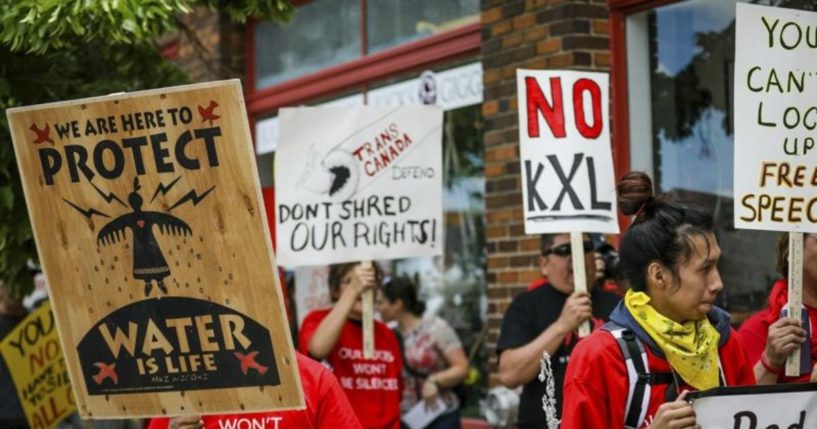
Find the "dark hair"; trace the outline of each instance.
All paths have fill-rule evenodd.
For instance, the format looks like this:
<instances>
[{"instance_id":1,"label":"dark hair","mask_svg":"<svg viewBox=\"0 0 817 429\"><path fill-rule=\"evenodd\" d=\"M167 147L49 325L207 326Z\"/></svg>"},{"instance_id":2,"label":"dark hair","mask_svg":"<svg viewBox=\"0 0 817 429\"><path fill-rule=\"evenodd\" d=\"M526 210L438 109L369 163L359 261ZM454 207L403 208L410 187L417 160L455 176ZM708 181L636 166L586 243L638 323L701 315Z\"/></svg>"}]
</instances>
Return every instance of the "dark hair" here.
<instances>
[{"instance_id":1,"label":"dark hair","mask_svg":"<svg viewBox=\"0 0 817 429\"><path fill-rule=\"evenodd\" d=\"M779 237L776 261L776 268L781 275L788 278L789 264L788 256L789 252L789 233L784 233Z\"/></svg>"},{"instance_id":2,"label":"dark hair","mask_svg":"<svg viewBox=\"0 0 817 429\"><path fill-rule=\"evenodd\" d=\"M613 246L605 242L596 248L595 251L600 254L604 264L603 279L614 279L618 277L619 253Z\"/></svg>"},{"instance_id":3,"label":"dark hair","mask_svg":"<svg viewBox=\"0 0 817 429\"><path fill-rule=\"evenodd\" d=\"M330 297L334 303L337 299L337 293L339 292L342 281L345 276L357 266L361 264L361 261L330 265L328 279L328 283L330 291ZM377 263L372 262L372 265L375 270L375 276L378 283L382 280L382 271Z\"/></svg>"},{"instance_id":4,"label":"dark hair","mask_svg":"<svg viewBox=\"0 0 817 429\"><path fill-rule=\"evenodd\" d=\"M403 301L403 305L408 311L417 316L422 316L426 308L425 303L418 299L417 289L412 281L406 277L394 277L385 284L382 289L383 294L389 301L393 303L399 300Z\"/></svg>"},{"instance_id":5,"label":"dark hair","mask_svg":"<svg viewBox=\"0 0 817 429\"><path fill-rule=\"evenodd\" d=\"M654 197L651 178L642 172L630 172L623 177L617 187L619 208L624 215L636 215L631 225L623 235L619 250L620 261L618 267L620 276L632 288L637 291L647 291L646 270L649 264L656 261L670 268L677 276L677 265L689 259L695 247L691 239L695 236L704 235L713 231L713 219L699 209L688 206L664 196Z\"/></svg>"},{"instance_id":6,"label":"dark hair","mask_svg":"<svg viewBox=\"0 0 817 429\"><path fill-rule=\"evenodd\" d=\"M546 234L541 234L540 239L540 255L545 256L552 246L555 240L556 236L561 235L554 233L550 233Z\"/></svg>"}]
</instances>

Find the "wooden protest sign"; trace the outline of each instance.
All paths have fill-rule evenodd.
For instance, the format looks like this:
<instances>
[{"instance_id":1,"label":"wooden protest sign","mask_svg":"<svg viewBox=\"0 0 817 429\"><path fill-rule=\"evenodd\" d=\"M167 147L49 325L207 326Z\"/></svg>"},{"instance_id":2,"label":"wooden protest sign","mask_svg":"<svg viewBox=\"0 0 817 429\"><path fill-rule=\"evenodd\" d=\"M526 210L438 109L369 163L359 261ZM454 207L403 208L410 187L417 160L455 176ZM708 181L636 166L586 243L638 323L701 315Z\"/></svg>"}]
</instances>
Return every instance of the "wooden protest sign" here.
<instances>
[{"instance_id":1,"label":"wooden protest sign","mask_svg":"<svg viewBox=\"0 0 817 429\"><path fill-rule=\"evenodd\" d=\"M745 386L716 388L705 391L689 393L686 398L691 401L695 412L696 422L700 427L710 429L805 429L817 427L817 383L799 383L759 386Z\"/></svg>"},{"instance_id":2,"label":"wooden protest sign","mask_svg":"<svg viewBox=\"0 0 817 429\"><path fill-rule=\"evenodd\" d=\"M170 415L278 409L304 405L266 223L240 83L233 80L11 109L8 116L29 212L80 414L87 418Z\"/></svg>"},{"instance_id":3,"label":"wooden protest sign","mask_svg":"<svg viewBox=\"0 0 817 429\"><path fill-rule=\"evenodd\" d=\"M313 265L439 255L443 249L442 182L442 110L432 106L411 105L399 107L306 107L281 110L279 142L275 167L277 195L276 233L279 263L286 266ZM368 326L371 320L372 296L364 297L364 324ZM366 353L374 352L370 345Z\"/></svg>"},{"instance_id":4,"label":"wooden protest sign","mask_svg":"<svg viewBox=\"0 0 817 429\"><path fill-rule=\"evenodd\" d=\"M817 108L814 103L817 92L816 76L811 70L817 59L817 53L807 37L817 26L817 13L738 3L736 13L735 95L734 202L734 219L736 228L781 231L796 233L817 232L817 151L814 130L817 125ZM802 303L795 301L802 293L795 283L787 311L794 318L801 312ZM796 372L795 367L800 360L795 358L787 366L788 376L811 372L810 364ZM798 261L790 259L790 265L797 265Z\"/></svg>"},{"instance_id":5,"label":"wooden protest sign","mask_svg":"<svg viewBox=\"0 0 817 429\"><path fill-rule=\"evenodd\" d=\"M0 354L5 361L13 380L21 404L31 429L52 429L76 410L66 363L60 345L55 322L50 303L46 302L30 314L4 338L0 342Z\"/></svg>"},{"instance_id":6,"label":"wooden protest sign","mask_svg":"<svg viewBox=\"0 0 817 429\"><path fill-rule=\"evenodd\" d=\"M607 74L569 71L539 71L518 69L517 73L520 157L526 234L571 233L574 282L577 292L586 290L585 267L582 232L618 233L614 174L608 120L608 78ZM591 329L586 322L579 329L580 336L586 336Z\"/></svg>"}]
</instances>

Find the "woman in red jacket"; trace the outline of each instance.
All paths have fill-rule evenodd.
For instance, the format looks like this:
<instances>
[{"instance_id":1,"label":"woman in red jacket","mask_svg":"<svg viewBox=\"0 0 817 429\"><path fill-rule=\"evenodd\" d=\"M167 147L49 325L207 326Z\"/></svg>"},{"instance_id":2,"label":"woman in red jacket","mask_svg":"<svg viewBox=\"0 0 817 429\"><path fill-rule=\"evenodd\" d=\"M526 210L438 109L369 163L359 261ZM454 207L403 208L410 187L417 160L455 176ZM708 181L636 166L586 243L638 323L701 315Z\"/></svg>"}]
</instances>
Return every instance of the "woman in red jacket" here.
<instances>
[{"instance_id":1,"label":"woman in red jacket","mask_svg":"<svg viewBox=\"0 0 817 429\"><path fill-rule=\"evenodd\" d=\"M712 218L700 211L665 198L653 198L651 181L645 173L635 172L625 175L618 187L620 209L626 215L635 215L632 224L621 239L619 273L630 288L624 299L610 316L610 323L579 343L571 356L565 379L562 429L584 429L618 427L659 429L698 427L692 407L684 399L684 390L704 390L724 385L754 384L754 377L742 347L730 325L728 314L713 304L723 286L717 267L721 252L712 229ZM645 367L650 377L634 377L628 367ZM628 401L628 397L639 393L642 401ZM638 379L632 391L629 382L630 378ZM629 350L630 359L625 361L624 350Z\"/></svg>"},{"instance_id":2,"label":"woman in red jacket","mask_svg":"<svg viewBox=\"0 0 817 429\"><path fill-rule=\"evenodd\" d=\"M809 382L812 366L817 360L817 316L817 237L811 234L805 234L804 239L802 287L803 286L802 300L811 326L811 336L805 346L811 365L801 365L801 375L797 377L786 377L784 369L786 358L793 352L806 342L806 332L795 319L780 316L788 301L788 282L784 277L775 282L770 293L767 307L753 315L742 324L738 332L750 362L754 364L754 371L758 384L768 384L798 382ZM788 274L788 232L780 237L777 258L777 269L784 276Z\"/></svg>"}]
</instances>

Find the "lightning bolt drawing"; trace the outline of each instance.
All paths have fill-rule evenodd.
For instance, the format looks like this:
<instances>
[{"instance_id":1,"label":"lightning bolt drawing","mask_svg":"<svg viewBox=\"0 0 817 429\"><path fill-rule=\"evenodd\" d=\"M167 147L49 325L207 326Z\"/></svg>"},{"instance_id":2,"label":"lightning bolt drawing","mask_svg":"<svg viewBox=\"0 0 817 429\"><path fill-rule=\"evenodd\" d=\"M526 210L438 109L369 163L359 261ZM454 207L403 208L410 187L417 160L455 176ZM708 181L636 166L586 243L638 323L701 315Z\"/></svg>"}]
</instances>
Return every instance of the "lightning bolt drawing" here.
<instances>
[{"instance_id":1,"label":"lightning bolt drawing","mask_svg":"<svg viewBox=\"0 0 817 429\"><path fill-rule=\"evenodd\" d=\"M197 191L194 189L189 192L181 198L181 199L167 210L170 211L184 203L190 200L194 201L193 202L194 206L204 199L215 187L215 185L202 194L198 195Z\"/></svg>"},{"instance_id":2,"label":"lightning bolt drawing","mask_svg":"<svg viewBox=\"0 0 817 429\"><path fill-rule=\"evenodd\" d=\"M162 195L166 195L175 184L180 180L181 176L179 176L174 180L167 185L166 186L162 183L160 182L157 188L150 201L152 203L161 191Z\"/></svg>"},{"instance_id":3,"label":"lightning bolt drawing","mask_svg":"<svg viewBox=\"0 0 817 429\"><path fill-rule=\"evenodd\" d=\"M88 209L84 209L76 205L67 199L63 198L65 202L85 216L87 218L91 219L93 215L96 215L107 218L110 218L110 216L97 210L93 208Z\"/></svg>"},{"instance_id":4,"label":"lightning bolt drawing","mask_svg":"<svg viewBox=\"0 0 817 429\"><path fill-rule=\"evenodd\" d=\"M107 194L97 187L94 183L89 180L89 182L101 197L109 204L114 200L115 200L124 207L128 207L117 195L112 192L107 193Z\"/></svg>"}]
</instances>

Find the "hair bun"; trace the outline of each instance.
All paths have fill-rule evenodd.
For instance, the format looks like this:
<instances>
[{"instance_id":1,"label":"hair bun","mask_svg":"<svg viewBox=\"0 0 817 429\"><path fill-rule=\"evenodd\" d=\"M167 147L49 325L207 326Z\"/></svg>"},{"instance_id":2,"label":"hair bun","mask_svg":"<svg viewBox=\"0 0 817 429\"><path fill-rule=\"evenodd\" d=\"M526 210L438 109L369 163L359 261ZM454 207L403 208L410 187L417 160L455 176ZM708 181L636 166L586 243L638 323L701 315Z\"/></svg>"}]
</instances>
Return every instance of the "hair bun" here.
<instances>
[{"instance_id":1,"label":"hair bun","mask_svg":"<svg viewBox=\"0 0 817 429\"><path fill-rule=\"evenodd\" d=\"M653 187L651 179L645 172L635 171L624 175L617 186L618 200L618 205L619 209L623 214L628 216L636 214L653 196Z\"/></svg>"}]
</instances>

